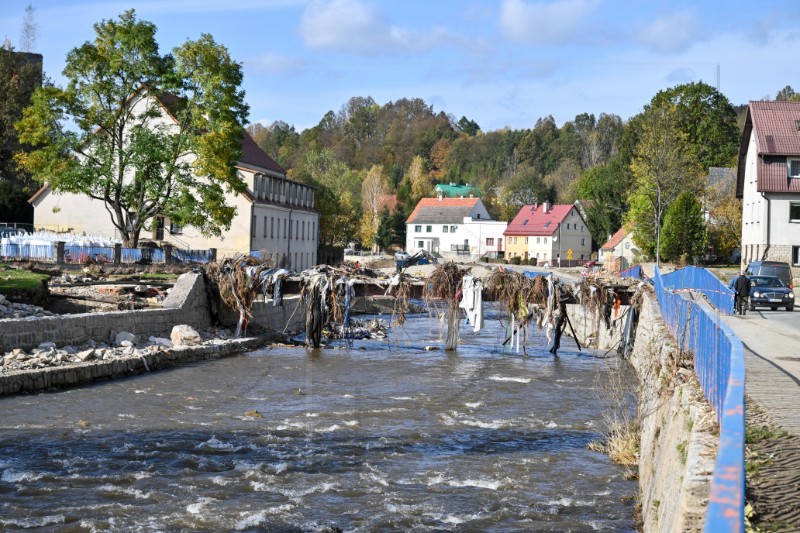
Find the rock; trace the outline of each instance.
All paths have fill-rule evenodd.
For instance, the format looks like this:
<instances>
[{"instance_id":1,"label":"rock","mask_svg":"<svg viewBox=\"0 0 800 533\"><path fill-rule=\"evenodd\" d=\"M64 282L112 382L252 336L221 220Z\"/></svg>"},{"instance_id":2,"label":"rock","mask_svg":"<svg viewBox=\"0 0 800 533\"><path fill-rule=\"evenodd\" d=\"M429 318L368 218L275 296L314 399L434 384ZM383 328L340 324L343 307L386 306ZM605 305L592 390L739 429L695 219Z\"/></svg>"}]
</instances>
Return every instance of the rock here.
<instances>
[{"instance_id":1,"label":"rock","mask_svg":"<svg viewBox=\"0 0 800 533\"><path fill-rule=\"evenodd\" d=\"M118 346L131 346L136 344L137 340L137 336L129 332L122 331L116 334L115 339L115 344ZM130 344L122 344L126 341Z\"/></svg>"},{"instance_id":2,"label":"rock","mask_svg":"<svg viewBox=\"0 0 800 533\"><path fill-rule=\"evenodd\" d=\"M23 354L27 354L28 353L24 350L20 348L16 348L11 351L12 354L17 355Z\"/></svg>"},{"instance_id":3,"label":"rock","mask_svg":"<svg viewBox=\"0 0 800 533\"><path fill-rule=\"evenodd\" d=\"M44 342L40 344L39 343L38 348L40 350L45 350L56 347L56 344L53 342Z\"/></svg>"},{"instance_id":4,"label":"rock","mask_svg":"<svg viewBox=\"0 0 800 533\"><path fill-rule=\"evenodd\" d=\"M162 346L170 348L173 347L173 343L170 339L159 337L150 336L148 340L151 344Z\"/></svg>"},{"instance_id":5,"label":"rock","mask_svg":"<svg viewBox=\"0 0 800 533\"><path fill-rule=\"evenodd\" d=\"M132 355L134 354L136 349L131 345L129 345L123 350L122 354L127 356Z\"/></svg>"},{"instance_id":6,"label":"rock","mask_svg":"<svg viewBox=\"0 0 800 533\"><path fill-rule=\"evenodd\" d=\"M171 340L174 346L189 346L202 344L202 339L199 333L195 329L188 325L183 324L174 326L171 333Z\"/></svg>"},{"instance_id":7,"label":"rock","mask_svg":"<svg viewBox=\"0 0 800 533\"><path fill-rule=\"evenodd\" d=\"M90 349L77 353L76 356L79 360L83 362L95 359L95 348L90 348Z\"/></svg>"},{"instance_id":8,"label":"rock","mask_svg":"<svg viewBox=\"0 0 800 533\"><path fill-rule=\"evenodd\" d=\"M133 346L133 343L131 341L127 340L122 340L122 341L118 343L121 347L129 347Z\"/></svg>"},{"instance_id":9,"label":"rock","mask_svg":"<svg viewBox=\"0 0 800 533\"><path fill-rule=\"evenodd\" d=\"M92 339L90 339L86 342L86 346L91 348L95 348L97 346L96 342Z\"/></svg>"},{"instance_id":10,"label":"rock","mask_svg":"<svg viewBox=\"0 0 800 533\"><path fill-rule=\"evenodd\" d=\"M62 347L62 351L66 353L67 354L74 354L78 352L78 350L73 346L70 345Z\"/></svg>"}]
</instances>

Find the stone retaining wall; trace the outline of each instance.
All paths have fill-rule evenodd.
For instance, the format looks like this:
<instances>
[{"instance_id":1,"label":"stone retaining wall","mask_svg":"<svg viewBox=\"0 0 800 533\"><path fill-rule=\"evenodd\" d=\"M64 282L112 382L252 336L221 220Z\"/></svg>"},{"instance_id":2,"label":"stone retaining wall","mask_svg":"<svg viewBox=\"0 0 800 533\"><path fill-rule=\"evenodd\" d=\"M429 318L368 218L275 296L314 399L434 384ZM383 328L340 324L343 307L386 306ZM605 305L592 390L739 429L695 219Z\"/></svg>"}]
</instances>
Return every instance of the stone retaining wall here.
<instances>
[{"instance_id":1,"label":"stone retaining wall","mask_svg":"<svg viewBox=\"0 0 800 533\"><path fill-rule=\"evenodd\" d=\"M51 367L33 371L20 371L0 375L0 395L35 392L48 389L65 388L137 374L200 360L220 358L262 345L267 340L263 338L249 338L229 340L222 343L198 346L176 347L165 351L155 352L139 357L134 356L127 358L108 361L95 361L58 367Z\"/></svg>"},{"instance_id":2,"label":"stone retaining wall","mask_svg":"<svg viewBox=\"0 0 800 533\"><path fill-rule=\"evenodd\" d=\"M714 415L691 368L693 359L692 354L680 352L662 320L655 296L649 292L645 292L630 362L637 372L639 379L638 408L640 427L640 445L638 470L643 530L647 532L702 531L718 443L718 431ZM570 308L570 316L577 333L595 331L596 317ZM605 327L601 324L599 349L616 349L619 342L619 334L601 334Z\"/></svg>"},{"instance_id":3,"label":"stone retaining wall","mask_svg":"<svg viewBox=\"0 0 800 533\"><path fill-rule=\"evenodd\" d=\"M203 275L196 273L188 273L180 276L167 298L163 301L163 309L151 309L68 315L30 319L0 320L0 353L16 348L29 350L45 342L56 342L59 346L68 345L79 345L91 339L108 342L113 342L116 332L127 331L137 335L169 337L172 327L177 324L187 324L199 329L207 328L210 324L210 319Z\"/></svg>"}]
</instances>

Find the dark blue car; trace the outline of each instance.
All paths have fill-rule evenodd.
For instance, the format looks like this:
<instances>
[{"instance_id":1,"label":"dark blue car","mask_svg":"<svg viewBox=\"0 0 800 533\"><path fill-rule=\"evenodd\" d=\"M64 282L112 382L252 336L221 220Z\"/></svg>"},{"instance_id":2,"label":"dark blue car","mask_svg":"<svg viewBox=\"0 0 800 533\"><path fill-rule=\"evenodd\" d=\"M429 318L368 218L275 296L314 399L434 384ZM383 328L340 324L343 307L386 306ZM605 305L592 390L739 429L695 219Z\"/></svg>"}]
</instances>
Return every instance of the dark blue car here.
<instances>
[{"instance_id":1,"label":"dark blue car","mask_svg":"<svg viewBox=\"0 0 800 533\"><path fill-rule=\"evenodd\" d=\"M777 310L780 307L785 307L787 311L794 311L795 296L791 288L785 285L781 279L775 276L766 276L756 275L754 276L748 276L751 285L750 292L750 310L755 310L756 307L769 307L773 310Z\"/></svg>"}]
</instances>

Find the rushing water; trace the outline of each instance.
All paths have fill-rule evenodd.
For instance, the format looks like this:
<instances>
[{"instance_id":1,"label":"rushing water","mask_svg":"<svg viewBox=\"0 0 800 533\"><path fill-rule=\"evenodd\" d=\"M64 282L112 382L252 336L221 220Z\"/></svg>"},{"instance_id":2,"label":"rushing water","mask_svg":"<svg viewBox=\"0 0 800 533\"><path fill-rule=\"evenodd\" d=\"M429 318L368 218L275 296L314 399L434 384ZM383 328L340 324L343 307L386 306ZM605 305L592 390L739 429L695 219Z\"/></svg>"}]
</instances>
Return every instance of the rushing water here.
<instances>
[{"instance_id":1,"label":"rushing water","mask_svg":"<svg viewBox=\"0 0 800 533\"><path fill-rule=\"evenodd\" d=\"M393 331L389 341L357 341L353 348L325 349L313 352L300 348L275 348L62 392L0 398L0 529L54 531L314 531L339 529L350 531L631 531L636 481L626 480L624 468L611 464L605 455L586 450L601 428L604 402L598 390L620 362L579 353L567 337L558 358L532 347L544 341L532 332L527 356L500 352L502 330L497 320L488 318L486 330L477 335L462 330L462 344L456 354L421 349L439 337L438 324L426 316L415 316ZM246 415L256 409L264 418Z\"/></svg>"}]
</instances>

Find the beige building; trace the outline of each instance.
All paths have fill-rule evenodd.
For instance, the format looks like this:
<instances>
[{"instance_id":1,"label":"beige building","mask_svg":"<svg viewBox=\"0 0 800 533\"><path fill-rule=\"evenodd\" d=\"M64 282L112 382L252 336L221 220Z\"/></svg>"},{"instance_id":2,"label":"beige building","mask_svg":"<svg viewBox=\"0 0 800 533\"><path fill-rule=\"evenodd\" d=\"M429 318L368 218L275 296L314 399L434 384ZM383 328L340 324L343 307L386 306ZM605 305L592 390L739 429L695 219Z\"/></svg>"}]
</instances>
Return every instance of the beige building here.
<instances>
[{"instance_id":1,"label":"beige building","mask_svg":"<svg viewBox=\"0 0 800 533\"><path fill-rule=\"evenodd\" d=\"M181 227L170 223L169 219L155 220L151 231L139 237L185 249L217 249L219 257L258 250L274 257L279 264L299 270L315 265L317 260L319 214L314 208L314 188L288 179L285 170L260 148L247 133L243 130L241 159L236 164L237 175L247 186L246 193L238 195L226 193L226 202L237 209L230 228L219 237L205 237L194 227ZM29 200L34 208L34 224L37 228L63 232L94 234L120 239L119 231L113 224L103 202L83 195L53 192L46 184ZM158 104L156 98L140 100L142 106ZM168 124L171 117L164 112L162 123Z\"/></svg>"},{"instance_id":2,"label":"beige building","mask_svg":"<svg viewBox=\"0 0 800 533\"><path fill-rule=\"evenodd\" d=\"M552 205L546 203L539 205L529 205L523 206L504 232L506 252L505 258L519 257L523 260L536 259L538 264L548 263L555 266L559 265L574 264L589 260L591 256L591 235L587 224L575 206L570 204L560 204Z\"/></svg>"},{"instance_id":3,"label":"beige building","mask_svg":"<svg viewBox=\"0 0 800 533\"><path fill-rule=\"evenodd\" d=\"M633 265L634 259L639 252L633 241L633 234L624 225L601 247L599 257L606 270L616 272L620 272L627 269Z\"/></svg>"}]
</instances>

